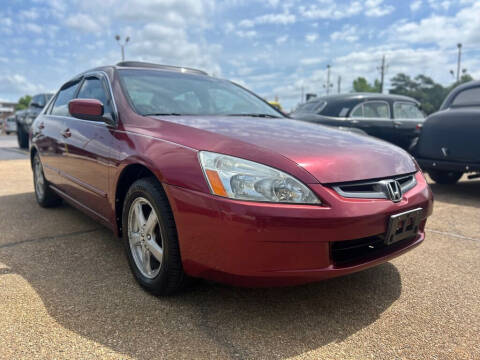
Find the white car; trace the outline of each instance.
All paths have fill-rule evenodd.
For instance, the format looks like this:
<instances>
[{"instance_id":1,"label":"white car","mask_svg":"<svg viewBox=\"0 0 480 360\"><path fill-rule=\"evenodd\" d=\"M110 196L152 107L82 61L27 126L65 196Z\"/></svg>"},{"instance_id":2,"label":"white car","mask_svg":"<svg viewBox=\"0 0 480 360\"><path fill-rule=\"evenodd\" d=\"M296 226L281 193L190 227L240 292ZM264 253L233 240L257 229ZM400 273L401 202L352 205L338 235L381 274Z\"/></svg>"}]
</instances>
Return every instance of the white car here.
<instances>
[{"instance_id":1,"label":"white car","mask_svg":"<svg viewBox=\"0 0 480 360\"><path fill-rule=\"evenodd\" d=\"M4 130L7 135L8 135L11 133L16 133L17 129L17 125L14 116L9 116L11 117L6 118L4 122Z\"/></svg>"}]
</instances>

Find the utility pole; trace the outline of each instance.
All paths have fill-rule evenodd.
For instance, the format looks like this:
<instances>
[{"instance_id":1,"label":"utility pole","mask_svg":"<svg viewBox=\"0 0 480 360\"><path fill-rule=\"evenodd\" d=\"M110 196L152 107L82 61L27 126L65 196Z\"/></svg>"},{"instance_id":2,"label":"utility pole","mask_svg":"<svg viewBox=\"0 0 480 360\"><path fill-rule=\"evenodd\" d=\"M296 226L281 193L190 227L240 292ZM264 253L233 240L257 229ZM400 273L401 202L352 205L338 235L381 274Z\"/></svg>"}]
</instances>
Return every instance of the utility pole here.
<instances>
[{"instance_id":1,"label":"utility pole","mask_svg":"<svg viewBox=\"0 0 480 360\"><path fill-rule=\"evenodd\" d=\"M377 68L380 72L380 78L381 76L380 85L380 93L383 93L384 83L384 78L387 68L387 66L385 62L385 55L383 55L382 58L381 66Z\"/></svg>"},{"instance_id":2,"label":"utility pole","mask_svg":"<svg viewBox=\"0 0 480 360\"><path fill-rule=\"evenodd\" d=\"M304 87L302 84L301 89L301 99L300 103L302 104L304 101Z\"/></svg>"},{"instance_id":3,"label":"utility pole","mask_svg":"<svg viewBox=\"0 0 480 360\"><path fill-rule=\"evenodd\" d=\"M120 35L117 34L115 37L116 40L121 48L121 53L122 61L126 60L125 59L125 47L129 41L131 37L127 36L122 44Z\"/></svg>"},{"instance_id":4,"label":"utility pole","mask_svg":"<svg viewBox=\"0 0 480 360\"><path fill-rule=\"evenodd\" d=\"M342 93L341 92L341 77L339 74L337 81L337 86L338 94Z\"/></svg>"},{"instance_id":5,"label":"utility pole","mask_svg":"<svg viewBox=\"0 0 480 360\"><path fill-rule=\"evenodd\" d=\"M460 43L457 44L458 51L457 68L457 83L459 82L460 78L461 59L461 54L462 44Z\"/></svg>"},{"instance_id":6,"label":"utility pole","mask_svg":"<svg viewBox=\"0 0 480 360\"><path fill-rule=\"evenodd\" d=\"M326 94L329 95L330 89L332 86L333 88L333 84L330 83L331 67L328 63L327 68L327 80L325 86L324 84L324 88L326 88Z\"/></svg>"}]
</instances>

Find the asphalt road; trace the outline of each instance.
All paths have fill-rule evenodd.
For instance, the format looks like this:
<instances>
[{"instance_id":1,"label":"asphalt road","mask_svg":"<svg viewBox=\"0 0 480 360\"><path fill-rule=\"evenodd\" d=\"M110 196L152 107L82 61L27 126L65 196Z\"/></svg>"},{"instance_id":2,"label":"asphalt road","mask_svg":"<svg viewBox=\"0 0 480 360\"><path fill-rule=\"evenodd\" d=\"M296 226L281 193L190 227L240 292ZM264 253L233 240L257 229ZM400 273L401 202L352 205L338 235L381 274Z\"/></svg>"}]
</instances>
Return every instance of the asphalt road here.
<instances>
[{"instance_id":1,"label":"asphalt road","mask_svg":"<svg viewBox=\"0 0 480 360\"><path fill-rule=\"evenodd\" d=\"M453 187L432 186L436 197L434 214L428 223L427 239L420 247L391 262L354 275L300 287L269 289L243 289L202 282L178 297L156 298L141 290L130 275L120 242L107 230L67 205L46 211L35 204L31 172L26 154L10 148L13 138L0 137L0 289L0 359L324 359L480 359L480 181L464 181Z\"/></svg>"}]
</instances>

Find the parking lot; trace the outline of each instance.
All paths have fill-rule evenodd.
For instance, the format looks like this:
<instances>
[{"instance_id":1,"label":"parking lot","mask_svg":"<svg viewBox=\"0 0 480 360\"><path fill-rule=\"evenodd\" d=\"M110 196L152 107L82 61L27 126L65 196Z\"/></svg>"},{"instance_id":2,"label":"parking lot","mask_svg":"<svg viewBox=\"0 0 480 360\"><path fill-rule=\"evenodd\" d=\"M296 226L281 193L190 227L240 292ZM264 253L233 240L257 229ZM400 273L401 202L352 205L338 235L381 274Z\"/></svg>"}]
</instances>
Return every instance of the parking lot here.
<instances>
[{"instance_id":1,"label":"parking lot","mask_svg":"<svg viewBox=\"0 0 480 360\"><path fill-rule=\"evenodd\" d=\"M121 243L108 231L78 211L66 205L48 210L38 207L34 198L32 177L27 154L17 149L14 137L0 136L0 359L99 359L195 358L208 359L367 359L480 359L480 181L462 181L454 186L432 185L436 201L433 215L427 224L427 239L421 246L393 261L369 270L345 277L299 287L267 289L246 289L201 282L182 294L168 298L156 298L143 291L130 274Z\"/></svg>"}]
</instances>

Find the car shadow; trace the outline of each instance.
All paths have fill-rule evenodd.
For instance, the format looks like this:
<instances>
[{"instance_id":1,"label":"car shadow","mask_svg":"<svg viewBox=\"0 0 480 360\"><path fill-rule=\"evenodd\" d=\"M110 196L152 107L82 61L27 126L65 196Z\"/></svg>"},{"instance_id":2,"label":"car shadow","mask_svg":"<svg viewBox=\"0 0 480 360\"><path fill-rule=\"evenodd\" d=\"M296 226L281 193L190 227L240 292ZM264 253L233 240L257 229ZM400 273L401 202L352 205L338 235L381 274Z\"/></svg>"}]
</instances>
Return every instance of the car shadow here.
<instances>
[{"instance_id":1,"label":"car shadow","mask_svg":"<svg viewBox=\"0 0 480 360\"><path fill-rule=\"evenodd\" d=\"M478 208L480 208L480 180L464 180L452 185L443 185L434 183L430 183L430 186L434 194L436 200L447 203Z\"/></svg>"},{"instance_id":2,"label":"car shadow","mask_svg":"<svg viewBox=\"0 0 480 360\"><path fill-rule=\"evenodd\" d=\"M0 245L0 262L7 266L0 275L15 273L21 276L35 291L41 299L49 315L64 327L86 338L104 345L117 352L136 358L225 358L244 359L255 358L282 359L294 356L346 338L376 321L400 296L402 287L400 274L394 265L387 263L359 273L318 283L295 287L256 289L237 288L200 281L182 293L174 297L160 298L149 295L138 286L130 274L121 243L107 230L83 218L87 231L59 237L44 237L40 239ZM49 214L49 210L31 205L32 226ZM9 195L15 203L23 203L30 194ZM59 211L56 221L76 221Z\"/></svg>"}]
</instances>

